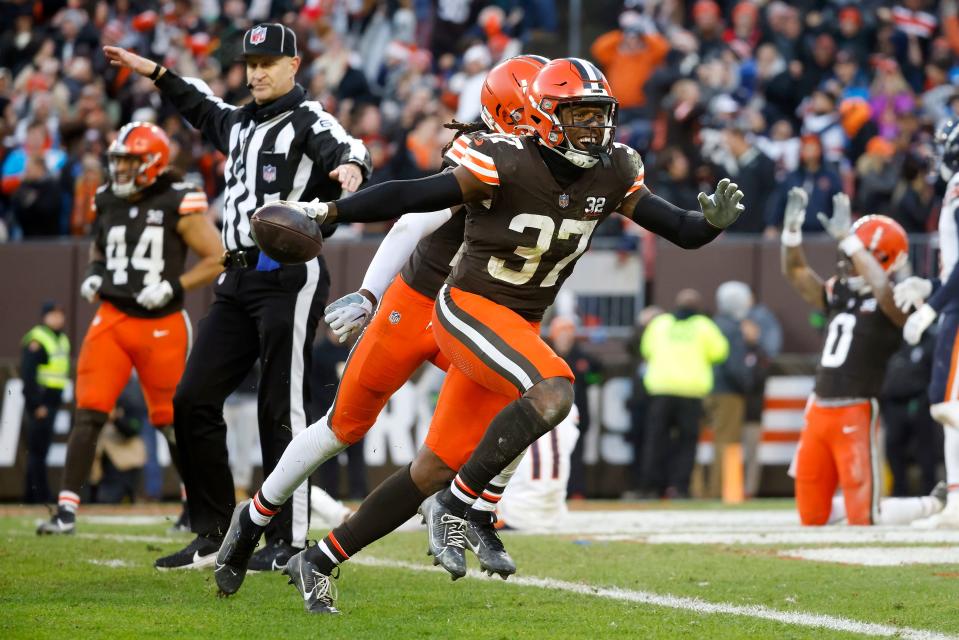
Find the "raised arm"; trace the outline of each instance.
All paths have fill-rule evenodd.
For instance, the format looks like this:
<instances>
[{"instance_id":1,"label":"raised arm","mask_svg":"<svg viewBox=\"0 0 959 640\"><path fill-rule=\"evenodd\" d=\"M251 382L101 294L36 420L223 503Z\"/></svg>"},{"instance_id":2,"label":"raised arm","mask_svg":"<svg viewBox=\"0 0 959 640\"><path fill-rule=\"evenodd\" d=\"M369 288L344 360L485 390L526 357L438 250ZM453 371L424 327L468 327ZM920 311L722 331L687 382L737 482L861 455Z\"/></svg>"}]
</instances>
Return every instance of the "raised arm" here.
<instances>
[{"instance_id":1,"label":"raised arm","mask_svg":"<svg viewBox=\"0 0 959 640\"><path fill-rule=\"evenodd\" d=\"M821 311L825 311L824 284L822 279L808 264L801 246L802 240L802 227L806 214L807 195L803 189L794 186L788 193L783 223L781 263L783 275L804 300L815 308Z\"/></svg>"},{"instance_id":2,"label":"raised arm","mask_svg":"<svg viewBox=\"0 0 959 640\"><path fill-rule=\"evenodd\" d=\"M186 120L197 129L221 152L227 153L229 143L230 115L237 108L227 104L213 95L206 84L197 79L185 79L166 69L160 64L119 47L104 46L103 51L111 65L127 68L154 81L156 86Z\"/></svg>"},{"instance_id":3,"label":"raised arm","mask_svg":"<svg viewBox=\"0 0 959 640\"><path fill-rule=\"evenodd\" d=\"M848 196L843 192L833 195L833 217L828 219L822 212L817 215L827 232L839 242L839 248L852 262L857 272L871 288L881 310L897 327L903 326L906 320L906 314L902 312L896 304L893 293L893 287L886 272L856 234L851 232L851 209Z\"/></svg>"}]
</instances>

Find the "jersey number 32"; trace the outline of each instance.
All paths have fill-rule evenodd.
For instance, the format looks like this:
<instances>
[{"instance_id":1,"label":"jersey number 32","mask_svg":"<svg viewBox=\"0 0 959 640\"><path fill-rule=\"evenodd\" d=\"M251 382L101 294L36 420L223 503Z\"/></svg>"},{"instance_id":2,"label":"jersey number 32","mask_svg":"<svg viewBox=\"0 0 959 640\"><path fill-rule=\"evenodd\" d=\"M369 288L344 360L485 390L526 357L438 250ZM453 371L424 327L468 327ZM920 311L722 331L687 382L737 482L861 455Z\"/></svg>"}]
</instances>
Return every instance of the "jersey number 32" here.
<instances>
[{"instance_id":1,"label":"jersey number 32","mask_svg":"<svg viewBox=\"0 0 959 640\"><path fill-rule=\"evenodd\" d=\"M106 267L112 274L113 284L119 286L128 284L128 268L144 272L143 281L144 286L160 282L165 263L163 256L163 245L164 235L162 227L150 226L145 228L133 250L132 256L127 256L126 225L116 225L109 229L106 239Z\"/></svg>"}]
</instances>

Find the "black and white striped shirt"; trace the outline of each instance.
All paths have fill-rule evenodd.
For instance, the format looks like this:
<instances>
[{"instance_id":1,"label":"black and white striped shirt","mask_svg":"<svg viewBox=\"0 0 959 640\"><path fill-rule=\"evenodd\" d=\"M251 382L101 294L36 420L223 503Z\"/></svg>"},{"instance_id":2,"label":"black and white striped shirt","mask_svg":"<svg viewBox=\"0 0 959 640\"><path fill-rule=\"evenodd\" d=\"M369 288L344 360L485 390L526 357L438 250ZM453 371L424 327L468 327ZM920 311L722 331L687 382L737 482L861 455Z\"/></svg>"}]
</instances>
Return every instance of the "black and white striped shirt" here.
<instances>
[{"instance_id":1,"label":"black and white striped shirt","mask_svg":"<svg viewBox=\"0 0 959 640\"><path fill-rule=\"evenodd\" d=\"M349 135L332 115L324 111L319 102L307 100L304 89L297 84L289 93L266 105L260 106L253 103L240 107L229 105L213 95L201 80L182 78L167 70L155 83L181 114L227 157L224 172L226 187L224 196L222 240L228 251L256 246L250 234L250 215L263 204L277 200L309 201L317 198L324 202L340 197L341 185L327 175L337 166L350 162L360 166L366 179L371 171L370 156L364 144Z\"/></svg>"}]
</instances>

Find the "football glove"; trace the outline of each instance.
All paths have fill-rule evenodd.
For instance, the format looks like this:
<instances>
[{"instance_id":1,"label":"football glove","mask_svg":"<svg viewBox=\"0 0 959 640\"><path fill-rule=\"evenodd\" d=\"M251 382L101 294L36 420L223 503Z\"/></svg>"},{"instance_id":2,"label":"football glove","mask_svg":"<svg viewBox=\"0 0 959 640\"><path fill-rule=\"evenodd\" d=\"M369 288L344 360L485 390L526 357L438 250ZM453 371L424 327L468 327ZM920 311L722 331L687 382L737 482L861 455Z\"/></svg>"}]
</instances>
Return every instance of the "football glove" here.
<instances>
[{"instance_id":1,"label":"football glove","mask_svg":"<svg viewBox=\"0 0 959 640\"><path fill-rule=\"evenodd\" d=\"M373 304L367 297L358 292L354 292L342 297L328 305L325 309L325 320L338 339L341 344L346 341L353 335L361 331L369 321L373 311Z\"/></svg>"},{"instance_id":2,"label":"football glove","mask_svg":"<svg viewBox=\"0 0 959 640\"><path fill-rule=\"evenodd\" d=\"M833 214L831 218L827 217L824 213L820 212L817 216L825 231L832 237L838 241L842 241L849 236L852 224L851 208L848 196L844 193L839 192L833 196Z\"/></svg>"},{"instance_id":3,"label":"football glove","mask_svg":"<svg viewBox=\"0 0 959 640\"><path fill-rule=\"evenodd\" d=\"M744 195L735 183L731 183L728 178L723 178L717 185L715 192L708 196L703 192L698 193L698 200L705 218L709 224L720 229L726 228L736 221L745 208L740 202Z\"/></svg>"},{"instance_id":4,"label":"football glove","mask_svg":"<svg viewBox=\"0 0 959 640\"><path fill-rule=\"evenodd\" d=\"M151 310L162 307L172 300L175 294L175 288L167 279L163 281L145 286L137 296L136 301L138 304L146 309Z\"/></svg>"},{"instance_id":5,"label":"football glove","mask_svg":"<svg viewBox=\"0 0 959 640\"><path fill-rule=\"evenodd\" d=\"M919 309L922 304L932 293L933 285L931 281L926 279L915 276L911 276L896 285L893 292L895 305L904 313L908 312L910 308Z\"/></svg>"},{"instance_id":6,"label":"football glove","mask_svg":"<svg viewBox=\"0 0 959 640\"><path fill-rule=\"evenodd\" d=\"M324 202L320 202L317 198L309 202L289 201L279 200L268 204L281 204L298 210L311 219L316 221L319 224L323 224L329 212L329 206Z\"/></svg>"},{"instance_id":7,"label":"football glove","mask_svg":"<svg viewBox=\"0 0 959 640\"><path fill-rule=\"evenodd\" d=\"M783 245L791 247L799 246L802 240L801 230L805 220L808 197L807 193L800 187L792 187L787 194L787 201L784 215L782 236L781 241Z\"/></svg>"},{"instance_id":8,"label":"football glove","mask_svg":"<svg viewBox=\"0 0 959 640\"><path fill-rule=\"evenodd\" d=\"M903 329L903 336L905 341L910 345L915 346L920 342L922 335L935 320L937 316L937 312L927 304L923 304L919 309L912 313L907 319Z\"/></svg>"},{"instance_id":9,"label":"football glove","mask_svg":"<svg viewBox=\"0 0 959 640\"><path fill-rule=\"evenodd\" d=\"M81 296L89 302L93 303L102 285L103 276L97 275L90 275L83 280L80 289Z\"/></svg>"}]
</instances>

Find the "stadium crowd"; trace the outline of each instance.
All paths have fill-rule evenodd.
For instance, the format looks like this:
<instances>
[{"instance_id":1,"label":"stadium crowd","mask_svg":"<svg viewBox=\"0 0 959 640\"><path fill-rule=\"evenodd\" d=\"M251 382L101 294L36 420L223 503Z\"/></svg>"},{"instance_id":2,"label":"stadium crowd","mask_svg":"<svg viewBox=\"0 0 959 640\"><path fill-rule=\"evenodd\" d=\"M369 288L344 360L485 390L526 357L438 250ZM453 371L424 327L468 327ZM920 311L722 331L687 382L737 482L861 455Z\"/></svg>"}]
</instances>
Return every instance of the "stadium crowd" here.
<instances>
[{"instance_id":1,"label":"stadium crowd","mask_svg":"<svg viewBox=\"0 0 959 640\"><path fill-rule=\"evenodd\" d=\"M375 170L372 182L425 176L439 169L440 150L451 136L444 122L477 120L481 81L492 64L517 53L567 53L560 27L566 5L549 0L389 0L344 3L328 0L117 2L70 0L63 2L6 2L0 9L0 114L3 238L88 234L92 220L90 194L104 179L104 151L120 125L131 120L155 121L166 129L174 143L174 166L204 187L213 205L222 188L222 158L146 86L150 81L108 67L99 45L116 44L160 60L182 75L200 77L229 104L249 96L236 50L240 34L256 21L278 20L294 28L302 44L301 84L371 149ZM801 184L810 192L810 210L831 212L831 196L840 189L852 195L855 211L892 214L910 233L930 230L937 196L928 176L931 132L959 108L954 82L959 44L959 11L956 0L886 2L875 0L727 1L627 0L618 12L585 11L584 33L606 29L584 52L604 69L621 104L618 137L641 150L649 168L648 182L656 192L679 205L695 207L695 194L721 174L730 174L750 196L749 210L733 231L770 234L780 224L786 191ZM816 216L809 216L807 230L819 230Z\"/></svg>"}]
</instances>

